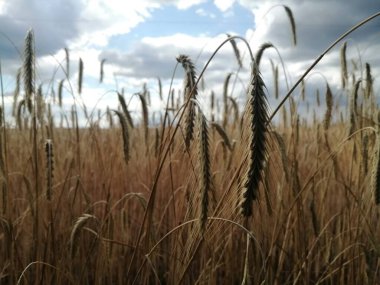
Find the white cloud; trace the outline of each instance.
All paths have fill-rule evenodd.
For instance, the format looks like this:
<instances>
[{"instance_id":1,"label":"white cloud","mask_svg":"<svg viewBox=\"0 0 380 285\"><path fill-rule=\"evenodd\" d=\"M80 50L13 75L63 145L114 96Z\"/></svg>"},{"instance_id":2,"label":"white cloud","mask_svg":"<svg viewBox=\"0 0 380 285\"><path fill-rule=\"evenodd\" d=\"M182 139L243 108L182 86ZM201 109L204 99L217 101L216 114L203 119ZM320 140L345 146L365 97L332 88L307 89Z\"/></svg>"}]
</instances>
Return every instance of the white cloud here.
<instances>
[{"instance_id":1,"label":"white cloud","mask_svg":"<svg viewBox=\"0 0 380 285\"><path fill-rule=\"evenodd\" d=\"M193 6L198 5L206 1L204 0L180 0L175 2L177 2L176 6L180 9L183 10L183 9L187 9Z\"/></svg>"},{"instance_id":2,"label":"white cloud","mask_svg":"<svg viewBox=\"0 0 380 285\"><path fill-rule=\"evenodd\" d=\"M218 9L219 9L223 12L225 12L232 7L236 0L214 0L214 3Z\"/></svg>"},{"instance_id":3,"label":"white cloud","mask_svg":"<svg viewBox=\"0 0 380 285\"><path fill-rule=\"evenodd\" d=\"M107 45L110 37L117 35L125 34L129 33L131 29L135 27L140 23L151 16L151 10L159 8L159 5L154 3L153 1L136 1L130 2L114 0L107 1L103 0L85 0L85 8L82 12L80 18L80 23L79 28L81 32L80 40L75 45L81 47L84 45L98 45L103 47Z\"/></svg>"}]
</instances>

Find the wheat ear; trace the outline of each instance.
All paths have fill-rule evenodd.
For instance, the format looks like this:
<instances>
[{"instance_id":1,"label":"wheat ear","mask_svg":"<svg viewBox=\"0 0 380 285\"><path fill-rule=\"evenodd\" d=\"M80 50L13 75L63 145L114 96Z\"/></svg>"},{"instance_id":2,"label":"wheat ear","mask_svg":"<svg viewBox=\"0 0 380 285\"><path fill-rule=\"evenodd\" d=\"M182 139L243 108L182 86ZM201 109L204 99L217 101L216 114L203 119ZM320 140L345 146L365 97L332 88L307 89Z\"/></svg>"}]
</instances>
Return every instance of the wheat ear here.
<instances>
[{"instance_id":1,"label":"wheat ear","mask_svg":"<svg viewBox=\"0 0 380 285\"><path fill-rule=\"evenodd\" d=\"M263 54L266 49L273 47L273 44L271 43L264 43L264 45L263 43L257 52L255 56L255 61L258 67L260 65L261 59Z\"/></svg>"},{"instance_id":2,"label":"wheat ear","mask_svg":"<svg viewBox=\"0 0 380 285\"><path fill-rule=\"evenodd\" d=\"M232 38L230 34L227 34L227 36L230 40L230 42L232 46L236 59L240 68L242 68L242 62L239 49L238 49L235 39Z\"/></svg>"},{"instance_id":3,"label":"wheat ear","mask_svg":"<svg viewBox=\"0 0 380 285\"><path fill-rule=\"evenodd\" d=\"M100 65L100 73L99 82L102 83L104 78L104 66L106 59L102 59Z\"/></svg>"},{"instance_id":4,"label":"wheat ear","mask_svg":"<svg viewBox=\"0 0 380 285\"><path fill-rule=\"evenodd\" d=\"M47 200L51 201L52 191L52 183L54 166L53 159L53 146L52 141L51 139L47 139L45 144L46 160L47 170L46 168L47 185L46 194Z\"/></svg>"},{"instance_id":5,"label":"wheat ear","mask_svg":"<svg viewBox=\"0 0 380 285\"><path fill-rule=\"evenodd\" d=\"M32 112L32 98L35 92L35 60L34 39L34 35L33 30L29 30L26 37L25 42L24 56L23 73L24 82L25 96L25 101L28 109L31 114Z\"/></svg>"},{"instance_id":6,"label":"wheat ear","mask_svg":"<svg viewBox=\"0 0 380 285\"><path fill-rule=\"evenodd\" d=\"M112 110L118 117L122 128L123 146L124 156L126 163L127 165L128 163L130 158L129 145L129 133L126 119L125 117L120 111L116 110Z\"/></svg>"},{"instance_id":7,"label":"wheat ear","mask_svg":"<svg viewBox=\"0 0 380 285\"><path fill-rule=\"evenodd\" d=\"M327 131L330 125L331 121L332 113L333 101L333 97L329 84L326 84L326 99L325 97L326 103L326 108L327 106L326 112L324 118L323 127L324 125L324 130Z\"/></svg>"},{"instance_id":8,"label":"wheat ear","mask_svg":"<svg viewBox=\"0 0 380 285\"><path fill-rule=\"evenodd\" d=\"M65 52L66 64L66 75L68 79L70 75L70 57L68 48L64 48Z\"/></svg>"},{"instance_id":9,"label":"wheat ear","mask_svg":"<svg viewBox=\"0 0 380 285\"><path fill-rule=\"evenodd\" d=\"M250 84L248 91L249 100L248 102L249 124L249 139L248 160L249 166L247 171L244 176L240 190L241 194L240 205L242 214L247 217L252 215L252 202L256 199L260 181L262 180L262 172L267 156L267 142L266 135L268 128L268 105L266 96L264 91L265 85L259 73L258 66L254 64L252 67L252 72Z\"/></svg>"},{"instance_id":10,"label":"wheat ear","mask_svg":"<svg viewBox=\"0 0 380 285\"><path fill-rule=\"evenodd\" d=\"M134 126L132 118L129 111L128 110L125 100L124 96L120 93L118 91L118 99L121 106L124 114L130 127L133 128L134 128Z\"/></svg>"},{"instance_id":11,"label":"wheat ear","mask_svg":"<svg viewBox=\"0 0 380 285\"><path fill-rule=\"evenodd\" d=\"M295 20L293 14L291 10L288 6L284 5L283 6L286 12L290 22L292 31L293 40L293 44L295 45L297 44L296 27Z\"/></svg>"},{"instance_id":12,"label":"wheat ear","mask_svg":"<svg viewBox=\"0 0 380 285\"><path fill-rule=\"evenodd\" d=\"M78 83L78 93L80 94L82 93L82 89L83 75L83 71L84 67L83 62L81 58L79 58L79 66Z\"/></svg>"},{"instance_id":13,"label":"wheat ear","mask_svg":"<svg viewBox=\"0 0 380 285\"><path fill-rule=\"evenodd\" d=\"M82 216L77 219L71 232L69 244L70 244L70 251L72 259L75 255L75 254L77 247L78 242L79 234L82 228L87 224L90 219L95 219L93 220L97 221L97 218L95 216L88 214L83 214Z\"/></svg>"},{"instance_id":14,"label":"wheat ear","mask_svg":"<svg viewBox=\"0 0 380 285\"><path fill-rule=\"evenodd\" d=\"M195 108L195 102L191 99L195 99L198 93L197 86L195 86L196 79L197 79L194 65L189 57L185 55L181 55L177 57L177 61L182 64L185 71L184 88L185 95L186 101L184 102L188 102L188 106L185 110L186 114L185 115L185 145L188 150L193 139L194 134L195 116L196 115Z\"/></svg>"},{"instance_id":15,"label":"wheat ear","mask_svg":"<svg viewBox=\"0 0 380 285\"><path fill-rule=\"evenodd\" d=\"M346 43L345 41L340 50L341 71L341 76L342 86L343 90L346 86L346 85L348 78L347 62L346 58L347 42Z\"/></svg>"},{"instance_id":16,"label":"wheat ear","mask_svg":"<svg viewBox=\"0 0 380 285\"><path fill-rule=\"evenodd\" d=\"M200 171L201 175L200 180L201 206L200 217L201 231L204 232L206 226L208 214L209 198L209 194L212 190L212 178L210 162L209 145L209 136L208 127L206 119L204 115L199 108L198 115L198 119L199 129L198 127L199 141L198 154L200 165Z\"/></svg>"}]
</instances>

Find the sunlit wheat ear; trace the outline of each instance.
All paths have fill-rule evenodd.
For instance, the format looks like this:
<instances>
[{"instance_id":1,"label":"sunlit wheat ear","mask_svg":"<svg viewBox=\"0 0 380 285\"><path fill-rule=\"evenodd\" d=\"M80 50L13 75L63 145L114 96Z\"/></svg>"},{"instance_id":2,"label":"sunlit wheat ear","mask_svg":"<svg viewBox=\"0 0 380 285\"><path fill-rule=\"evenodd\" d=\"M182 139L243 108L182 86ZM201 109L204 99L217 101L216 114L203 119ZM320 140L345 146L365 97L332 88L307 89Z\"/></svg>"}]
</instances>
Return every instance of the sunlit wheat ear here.
<instances>
[{"instance_id":1,"label":"sunlit wheat ear","mask_svg":"<svg viewBox=\"0 0 380 285\"><path fill-rule=\"evenodd\" d=\"M331 122L332 113L333 103L333 97L329 84L326 84L326 108L327 106L326 111L323 122L324 130L326 131L328 130Z\"/></svg>"},{"instance_id":2,"label":"sunlit wheat ear","mask_svg":"<svg viewBox=\"0 0 380 285\"><path fill-rule=\"evenodd\" d=\"M269 43L266 43L262 44L258 51L257 52L255 56L255 61L257 66L260 66L260 62L263 54L266 49L273 47L273 44L268 42Z\"/></svg>"},{"instance_id":3,"label":"sunlit wheat ear","mask_svg":"<svg viewBox=\"0 0 380 285\"><path fill-rule=\"evenodd\" d=\"M230 40L230 42L232 46L236 59L240 68L242 68L242 62L239 49L238 49L235 39L231 38L231 35L230 34L226 34L227 36Z\"/></svg>"},{"instance_id":4,"label":"sunlit wheat ear","mask_svg":"<svg viewBox=\"0 0 380 285\"><path fill-rule=\"evenodd\" d=\"M264 165L267 158L267 146L268 114L268 104L265 92L264 91L265 85L261 77L257 66L253 64L251 78L248 93L249 98L248 103L248 113L249 118L247 119L249 136L248 155L248 159L247 161L249 165L241 184L239 187L240 197L239 201L242 214L247 217L252 215L252 202L256 199L259 186L263 176Z\"/></svg>"},{"instance_id":5,"label":"sunlit wheat ear","mask_svg":"<svg viewBox=\"0 0 380 285\"><path fill-rule=\"evenodd\" d=\"M98 219L94 216L89 214L83 214L82 216L78 218L71 232L69 244L70 246L70 251L71 257L72 259L75 255L77 247L78 240L80 232L89 221L89 220L94 219L96 222L97 220Z\"/></svg>"},{"instance_id":6,"label":"sunlit wheat ear","mask_svg":"<svg viewBox=\"0 0 380 285\"><path fill-rule=\"evenodd\" d=\"M124 96L120 93L118 91L118 99L121 106L124 114L127 120L130 127L133 128L134 128L134 126L132 118L126 104Z\"/></svg>"},{"instance_id":7,"label":"sunlit wheat ear","mask_svg":"<svg viewBox=\"0 0 380 285\"><path fill-rule=\"evenodd\" d=\"M47 185L46 194L47 200L51 201L52 191L52 183L54 167L53 158L53 146L52 141L51 139L47 139L45 144L46 160L46 171Z\"/></svg>"},{"instance_id":8,"label":"sunlit wheat ear","mask_svg":"<svg viewBox=\"0 0 380 285\"><path fill-rule=\"evenodd\" d=\"M120 111L116 110L111 110L118 116L121 126L122 129L123 145L124 156L126 164L128 164L130 158L129 141L129 132L126 119L125 117Z\"/></svg>"},{"instance_id":9,"label":"sunlit wheat ear","mask_svg":"<svg viewBox=\"0 0 380 285\"><path fill-rule=\"evenodd\" d=\"M79 66L78 83L78 93L80 94L82 93L82 89L83 75L83 68L84 68L82 59L80 57L79 59Z\"/></svg>"},{"instance_id":10,"label":"sunlit wheat ear","mask_svg":"<svg viewBox=\"0 0 380 285\"><path fill-rule=\"evenodd\" d=\"M374 193L374 198L376 205L380 204L380 124L379 126L380 120L380 110L378 113L377 123L378 125L377 127L376 144L374 148L373 163L372 170L371 185L372 193Z\"/></svg>"},{"instance_id":11,"label":"sunlit wheat ear","mask_svg":"<svg viewBox=\"0 0 380 285\"><path fill-rule=\"evenodd\" d=\"M347 61L346 58L347 42L344 42L344 43L341 48L340 52L341 70L341 74L342 88L344 89L346 86L348 79Z\"/></svg>"},{"instance_id":12,"label":"sunlit wheat ear","mask_svg":"<svg viewBox=\"0 0 380 285\"><path fill-rule=\"evenodd\" d=\"M195 100L198 93L197 85L195 86L196 79L196 74L194 65L189 57L185 55L180 55L177 59L178 62L181 63L185 71L184 87L185 97L188 102L187 108L184 110L185 114L185 145L188 150L193 139L194 134L195 116L196 114L195 109L195 102L192 100Z\"/></svg>"},{"instance_id":13,"label":"sunlit wheat ear","mask_svg":"<svg viewBox=\"0 0 380 285\"><path fill-rule=\"evenodd\" d=\"M284 5L283 6L287 14L291 25L293 40L293 44L295 45L297 44L296 27L296 26L293 14L291 10L288 6Z\"/></svg>"},{"instance_id":14,"label":"sunlit wheat ear","mask_svg":"<svg viewBox=\"0 0 380 285\"><path fill-rule=\"evenodd\" d=\"M29 112L32 113L33 106L32 105L32 98L35 92L35 58L34 39L34 35L33 30L29 30L25 39L24 59L23 68L24 87L25 91L25 101Z\"/></svg>"},{"instance_id":15,"label":"sunlit wheat ear","mask_svg":"<svg viewBox=\"0 0 380 285\"><path fill-rule=\"evenodd\" d=\"M199 108L198 113L198 139L199 137L198 146L198 159L200 163L200 174L199 185L201 196L201 208L200 215L201 231L204 232L207 221L209 202L209 195L212 190L212 177L210 161L209 146L209 134L208 127L206 119L204 115Z\"/></svg>"}]
</instances>

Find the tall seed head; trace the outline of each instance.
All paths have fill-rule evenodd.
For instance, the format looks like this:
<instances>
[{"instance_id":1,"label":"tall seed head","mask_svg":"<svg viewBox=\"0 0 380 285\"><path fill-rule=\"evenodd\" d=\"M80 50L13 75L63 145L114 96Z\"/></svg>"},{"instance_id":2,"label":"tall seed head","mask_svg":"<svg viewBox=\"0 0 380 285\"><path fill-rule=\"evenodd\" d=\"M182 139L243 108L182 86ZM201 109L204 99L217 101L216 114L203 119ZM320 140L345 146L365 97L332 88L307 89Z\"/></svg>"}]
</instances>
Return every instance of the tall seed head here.
<instances>
[{"instance_id":1,"label":"tall seed head","mask_svg":"<svg viewBox=\"0 0 380 285\"><path fill-rule=\"evenodd\" d=\"M185 98L188 103L187 107L184 112L185 112L185 145L188 150L193 139L194 134L195 116L196 115L195 108L195 103L192 99L196 99L198 93L197 86L195 86L196 79L197 79L194 65L189 57L185 55L180 55L177 59L178 62L181 63L185 71L184 88Z\"/></svg>"},{"instance_id":2,"label":"tall seed head","mask_svg":"<svg viewBox=\"0 0 380 285\"><path fill-rule=\"evenodd\" d=\"M240 187L240 201L241 213L245 216L252 216L252 202L256 199L260 181L262 181L264 165L267 158L267 140L266 135L268 127L268 102L264 91L265 85L261 77L257 66L255 64L252 68L252 72L250 84L248 91L249 98L248 103L249 127L248 125L249 136L248 161L249 165Z\"/></svg>"},{"instance_id":3,"label":"tall seed head","mask_svg":"<svg viewBox=\"0 0 380 285\"><path fill-rule=\"evenodd\" d=\"M32 113L32 98L35 93L35 59L34 38L34 34L32 29L29 30L25 39L24 59L23 70L24 85L25 93L25 99L27 107L30 113Z\"/></svg>"}]
</instances>

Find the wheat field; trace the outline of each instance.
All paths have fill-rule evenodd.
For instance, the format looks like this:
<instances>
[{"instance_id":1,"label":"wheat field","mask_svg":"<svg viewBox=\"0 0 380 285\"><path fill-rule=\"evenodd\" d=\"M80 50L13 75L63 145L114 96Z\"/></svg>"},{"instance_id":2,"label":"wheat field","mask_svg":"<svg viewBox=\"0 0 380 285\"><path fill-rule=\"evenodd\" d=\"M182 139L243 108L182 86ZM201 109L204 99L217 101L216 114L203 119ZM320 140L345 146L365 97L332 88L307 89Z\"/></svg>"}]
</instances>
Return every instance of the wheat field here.
<instances>
[{"instance_id":1,"label":"wheat field","mask_svg":"<svg viewBox=\"0 0 380 285\"><path fill-rule=\"evenodd\" d=\"M356 71L347 69L346 44L340 39L324 52L287 94L278 94L278 67L272 68L276 91L269 95L260 71L260 62L271 44L264 44L255 54L250 50L251 78L246 84L246 101L243 107L226 91L232 85L231 73L221 80L225 91L219 103L212 95L208 107L199 102L199 84L204 70L187 55L172 55L184 72L183 89L180 93L160 94L167 107L161 112L160 123L151 124L153 114L149 112L149 93L144 87L137 96L141 104L141 120L136 121L130 114L127 94L117 93L119 109L109 109L98 116L89 112L84 105L75 104L69 113L60 112L60 119L53 115L53 107L62 107L62 85L69 77L69 66L62 66L68 76L57 83L57 101L51 101L37 82L33 30L25 35L24 62L17 75L12 118L8 118L3 106L1 114L0 145L1 194L0 199L0 284L380 284L380 229L379 225L380 181L380 114L377 103L378 91L374 87L370 64L363 61L361 78L355 77ZM340 47L342 88L349 104L342 109L328 81L315 98L294 97L295 89L305 85L305 77L330 49ZM298 106L305 103L323 108L323 116L304 121ZM238 64L242 64L242 58L235 42L246 40L237 36L229 36L221 45L232 45ZM84 62L80 61L79 74L74 92L79 96L82 92ZM297 43L295 23L290 8L284 7L291 23L293 42ZM379 16L379 12L352 28L347 34ZM88 122L85 127L78 122L81 113ZM268 98L276 98L278 106L269 106ZM104 77L102 60L100 82ZM278 122L272 120L276 114Z\"/></svg>"}]
</instances>

